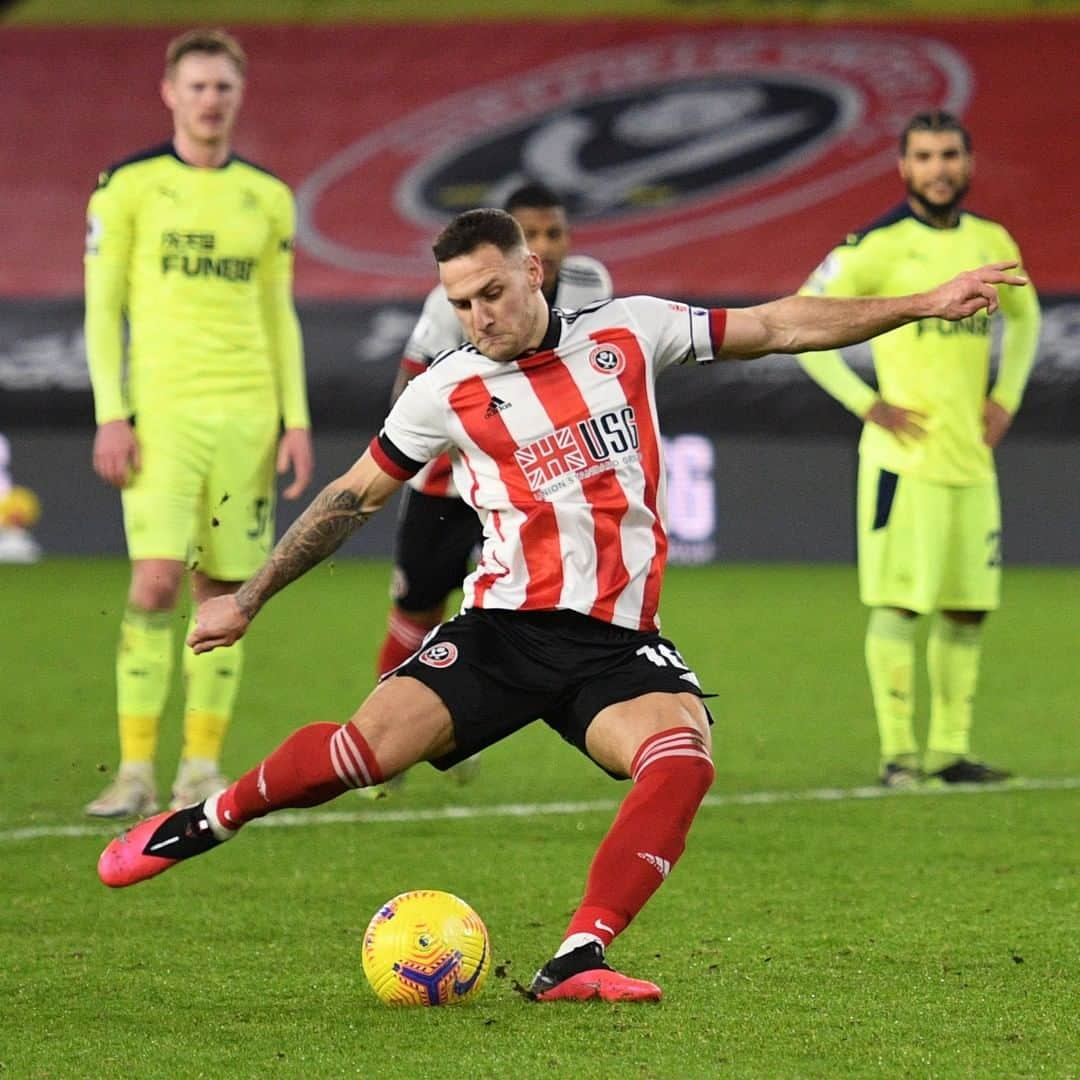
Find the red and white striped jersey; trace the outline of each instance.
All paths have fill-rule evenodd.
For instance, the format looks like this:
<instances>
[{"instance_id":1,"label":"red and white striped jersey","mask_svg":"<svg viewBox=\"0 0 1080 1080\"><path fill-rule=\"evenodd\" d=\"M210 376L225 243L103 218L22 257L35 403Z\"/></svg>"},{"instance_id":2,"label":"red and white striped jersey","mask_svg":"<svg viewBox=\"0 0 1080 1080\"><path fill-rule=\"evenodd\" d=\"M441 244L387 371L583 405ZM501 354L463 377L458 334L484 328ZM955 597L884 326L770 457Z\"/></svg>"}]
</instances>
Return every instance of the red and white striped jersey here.
<instances>
[{"instance_id":1,"label":"red and white striped jersey","mask_svg":"<svg viewBox=\"0 0 1080 1080\"><path fill-rule=\"evenodd\" d=\"M383 470L403 481L451 446L456 450L455 477L460 494L480 515L485 532L479 565L464 583L465 607L535 610L568 609L629 628L656 629L661 580L668 548L664 524L664 473L654 391L655 375L675 362L711 360L723 341L727 311L699 309L653 297L641 296L598 303L573 314L553 309L545 338L537 352L508 362L491 361L470 344L442 355L424 374L412 381L393 407L370 450Z\"/></svg>"},{"instance_id":2,"label":"red and white striped jersey","mask_svg":"<svg viewBox=\"0 0 1080 1080\"><path fill-rule=\"evenodd\" d=\"M426 298L419 318L405 346L401 366L415 375L425 370L440 353L463 344L466 340L459 320L441 284L433 288ZM585 255L571 254L563 262L558 276L553 306L566 311L573 311L599 300L612 297L612 281L606 267L597 260ZM452 467L448 456L443 455L428 464L409 481L411 487L425 495L457 496L452 479Z\"/></svg>"}]
</instances>

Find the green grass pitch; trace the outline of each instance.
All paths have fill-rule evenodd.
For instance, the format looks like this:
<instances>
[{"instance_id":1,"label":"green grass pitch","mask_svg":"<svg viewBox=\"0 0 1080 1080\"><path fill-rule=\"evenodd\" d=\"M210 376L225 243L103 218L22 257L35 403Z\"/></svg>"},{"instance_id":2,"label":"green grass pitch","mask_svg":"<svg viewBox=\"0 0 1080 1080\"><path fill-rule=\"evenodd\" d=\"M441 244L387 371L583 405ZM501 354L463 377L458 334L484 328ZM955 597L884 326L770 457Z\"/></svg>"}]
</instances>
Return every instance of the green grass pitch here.
<instances>
[{"instance_id":1,"label":"green grass pitch","mask_svg":"<svg viewBox=\"0 0 1080 1080\"><path fill-rule=\"evenodd\" d=\"M718 567L670 571L663 625L714 692L716 783L695 824L683 862L610 954L617 966L665 987L660 1006L533 1006L514 991L551 952L578 897L588 860L623 791L538 724L488 752L476 782L462 789L424 765L410 774L403 792L375 805L350 793L325 808L278 817L287 827L254 826L227 848L134 889L111 893L97 883L93 864L113 827L82 818L81 807L103 784L115 753L111 667L127 567L117 560L51 560L34 567L0 567L0 791L0 949L0 1071L13 1077L524 1077L548 1074L590 1078L775 1077L1079 1077L1080 775L1076 665L1080 570L1008 569L1003 608L987 626L975 746L987 759L1016 769L1028 782L999 792L872 795L877 747L861 660L864 620L851 567ZM235 776L303 721L345 718L366 691L385 612L386 566L344 560L318 569L271 602L249 635L245 681L224 764ZM474 904L491 930L495 969L478 1001L455 1010L394 1010L381 1007L362 980L358 938L380 902L416 886L449 889ZM179 696L173 695L164 726L160 782L168 784L178 748Z\"/></svg>"}]
</instances>

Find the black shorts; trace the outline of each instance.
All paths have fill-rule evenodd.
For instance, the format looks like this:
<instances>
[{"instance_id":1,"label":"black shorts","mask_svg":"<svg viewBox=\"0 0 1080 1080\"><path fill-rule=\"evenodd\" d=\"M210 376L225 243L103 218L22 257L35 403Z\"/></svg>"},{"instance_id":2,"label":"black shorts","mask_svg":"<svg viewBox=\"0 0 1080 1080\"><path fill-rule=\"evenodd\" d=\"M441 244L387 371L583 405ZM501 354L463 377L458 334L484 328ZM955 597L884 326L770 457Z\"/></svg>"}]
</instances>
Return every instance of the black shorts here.
<instances>
[{"instance_id":1,"label":"black shorts","mask_svg":"<svg viewBox=\"0 0 1080 1080\"><path fill-rule=\"evenodd\" d=\"M482 527L477 513L460 498L426 495L406 487L401 503L394 548L395 563L391 594L394 603L404 612L424 612L441 604L449 594L459 587L471 568L474 552L482 538Z\"/></svg>"},{"instance_id":2,"label":"black shorts","mask_svg":"<svg viewBox=\"0 0 1080 1080\"><path fill-rule=\"evenodd\" d=\"M453 721L456 749L432 763L443 770L540 719L586 755L585 734L593 718L607 706L652 692L689 693L708 698L672 642L654 632L626 629L570 611L527 612L471 609L437 628L416 655L392 673L414 677L432 689L447 705Z\"/></svg>"}]
</instances>

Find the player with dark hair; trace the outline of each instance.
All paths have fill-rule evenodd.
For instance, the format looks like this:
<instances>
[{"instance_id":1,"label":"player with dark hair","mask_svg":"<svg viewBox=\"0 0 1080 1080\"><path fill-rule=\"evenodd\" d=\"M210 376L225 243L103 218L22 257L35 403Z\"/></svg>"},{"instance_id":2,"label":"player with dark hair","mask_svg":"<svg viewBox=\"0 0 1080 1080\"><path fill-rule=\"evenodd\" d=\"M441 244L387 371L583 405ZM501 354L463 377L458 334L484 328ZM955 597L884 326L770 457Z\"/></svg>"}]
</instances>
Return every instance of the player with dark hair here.
<instances>
[{"instance_id":1,"label":"player with dark hair","mask_svg":"<svg viewBox=\"0 0 1080 1080\"><path fill-rule=\"evenodd\" d=\"M609 775L634 781L592 862L583 897L558 950L531 983L535 1000L657 1000L660 987L613 971L604 953L668 876L683 851L690 826L713 777L708 714L698 679L656 621L668 542L664 527L664 474L653 382L671 364L841 346L920 318L960 319L997 305L996 283L1023 284L1001 264L965 273L931 291L898 299L827 300L794 296L748 309L706 310L648 296L606 301L569 314L550 307L542 292L543 268L509 214L485 209L458 215L434 243L441 280L470 343L443 355L405 390L362 457L344 476L328 485L279 542L263 567L235 593L205 602L189 641L200 654L235 642L269 598L334 551L427 461L453 446L470 481L461 493L484 521L484 544L478 566L465 583L465 612L441 626L416 655L379 684L346 724L315 723L299 729L265 760L220 794L186 810L156 815L109 844L98 861L101 880L114 888L134 884L228 841L246 823L278 809L318 805L350 789L377 783L424 759L447 768L540 718Z\"/></svg>"},{"instance_id":2,"label":"player with dark hair","mask_svg":"<svg viewBox=\"0 0 1080 1080\"><path fill-rule=\"evenodd\" d=\"M92 459L97 475L120 490L132 573L116 662L120 763L116 777L85 812L102 818L142 815L158 809L154 767L160 718L170 686L176 607L187 563L196 600L231 592L262 562L273 540L274 469L296 473L284 496L294 499L308 486L313 466L300 331L292 299L293 196L284 182L231 152L232 131L243 96L246 56L234 37L220 30L191 30L168 43L161 94L173 117L173 139L106 169L89 203L86 251L86 344L98 423ZM212 658L184 651L186 697L183 750L172 792L172 805L187 805L225 786L218 761L241 673L242 649L233 647Z\"/></svg>"},{"instance_id":3,"label":"player with dark hair","mask_svg":"<svg viewBox=\"0 0 1080 1080\"><path fill-rule=\"evenodd\" d=\"M481 524L474 510L457 495L450 455L442 455L410 479L402 499L395 540L395 562L391 587L392 606L385 637L377 657L377 674L382 676L412 655L429 632L444 620L447 596L462 584L481 538ZM569 253L571 234L561 197L543 184L529 183L512 190L503 207L521 226L529 248L539 256L544 272L542 292L552 306L570 311L612 295L611 277L601 263L587 256ZM420 317L407 343L391 399L395 401L409 381L429 367L440 353L461 345L466 339L441 282L428 294ZM466 771L454 770L461 779Z\"/></svg>"},{"instance_id":4,"label":"player with dark hair","mask_svg":"<svg viewBox=\"0 0 1080 1080\"><path fill-rule=\"evenodd\" d=\"M963 154L970 154L972 149L971 134L956 116L946 110L930 110L914 114L901 132L899 138L899 155L901 159L907 157L912 134L916 133L947 134L955 136L951 142L954 147L958 141ZM902 174L910 198L916 199L930 217L957 209L967 190L966 182L957 186L950 197L936 200L929 198L922 189L925 185L913 183L912 177Z\"/></svg>"},{"instance_id":5,"label":"player with dark hair","mask_svg":"<svg viewBox=\"0 0 1080 1080\"><path fill-rule=\"evenodd\" d=\"M880 740L879 779L888 787L908 787L927 777L943 783L984 783L1005 780L1010 773L972 758L969 744L985 614L998 607L1001 570L1001 513L993 455L1019 405L1036 350L1041 315L1035 289L1003 290L1001 308L1005 325L998 370L990 390L991 320L987 311L956 323L926 318L874 340L872 347L879 389L875 392L833 352L800 358L805 370L825 389L865 422L860 447L857 519L861 601L871 609L865 640L865 654ZM833 251L813 274L804 291L826 296L889 296L921 289L966 266L991 259L1021 262L1017 245L1001 225L961 209L973 168L970 134L954 115L939 111L916 114L900 134L899 172L907 190L907 200ZM920 759L913 723L916 616L933 615L927 648L931 703L926 751Z\"/></svg>"}]
</instances>

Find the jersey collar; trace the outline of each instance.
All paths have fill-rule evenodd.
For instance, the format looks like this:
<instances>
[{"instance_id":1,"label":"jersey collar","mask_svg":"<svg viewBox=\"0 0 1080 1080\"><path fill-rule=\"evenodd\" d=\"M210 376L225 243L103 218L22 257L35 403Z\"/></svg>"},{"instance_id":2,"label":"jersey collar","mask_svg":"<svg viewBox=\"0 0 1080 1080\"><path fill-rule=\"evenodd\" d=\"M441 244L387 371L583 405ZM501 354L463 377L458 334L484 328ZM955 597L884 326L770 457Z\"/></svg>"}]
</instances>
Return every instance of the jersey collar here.
<instances>
[{"instance_id":1,"label":"jersey collar","mask_svg":"<svg viewBox=\"0 0 1080 1080\"><path fill-rule=\"evenodd\" d=\"M168 147L169 152L173 158L183 165L189 168L200 168L183 159L178 152L174 142L170 140ZM229 155L221 165L214 167L215 170L225 169L235 160L236 156L231 150Z\"/></svg>"},{"instance_id":2,"label":"jersey collar","mask_svg":"<svg viewBox=\"0 0 1080 1080\"><path fill-rule=\"evenodd\" d=\"M942 227L934 225L918 214L906 199L902 207L906 210L906 215L922 226L936 232L948 232L959 228L962 222L965 212L962 206L957 209L957 218L954 224Z\"/></svg>"},{"instance_id":3,"label":"jersey collar","mask_svg":"<svg viewBox=\"0 0 1080 1080\"><path fill-rule=\"evenodd\" d=\"M562 319L549 302L547 306L548 321L544 336L536 349L530 350L519 355L515 360L520 366L532 366L547 359L557 346L561 337L562 329Z\"/></svg>"}]
</instances>

